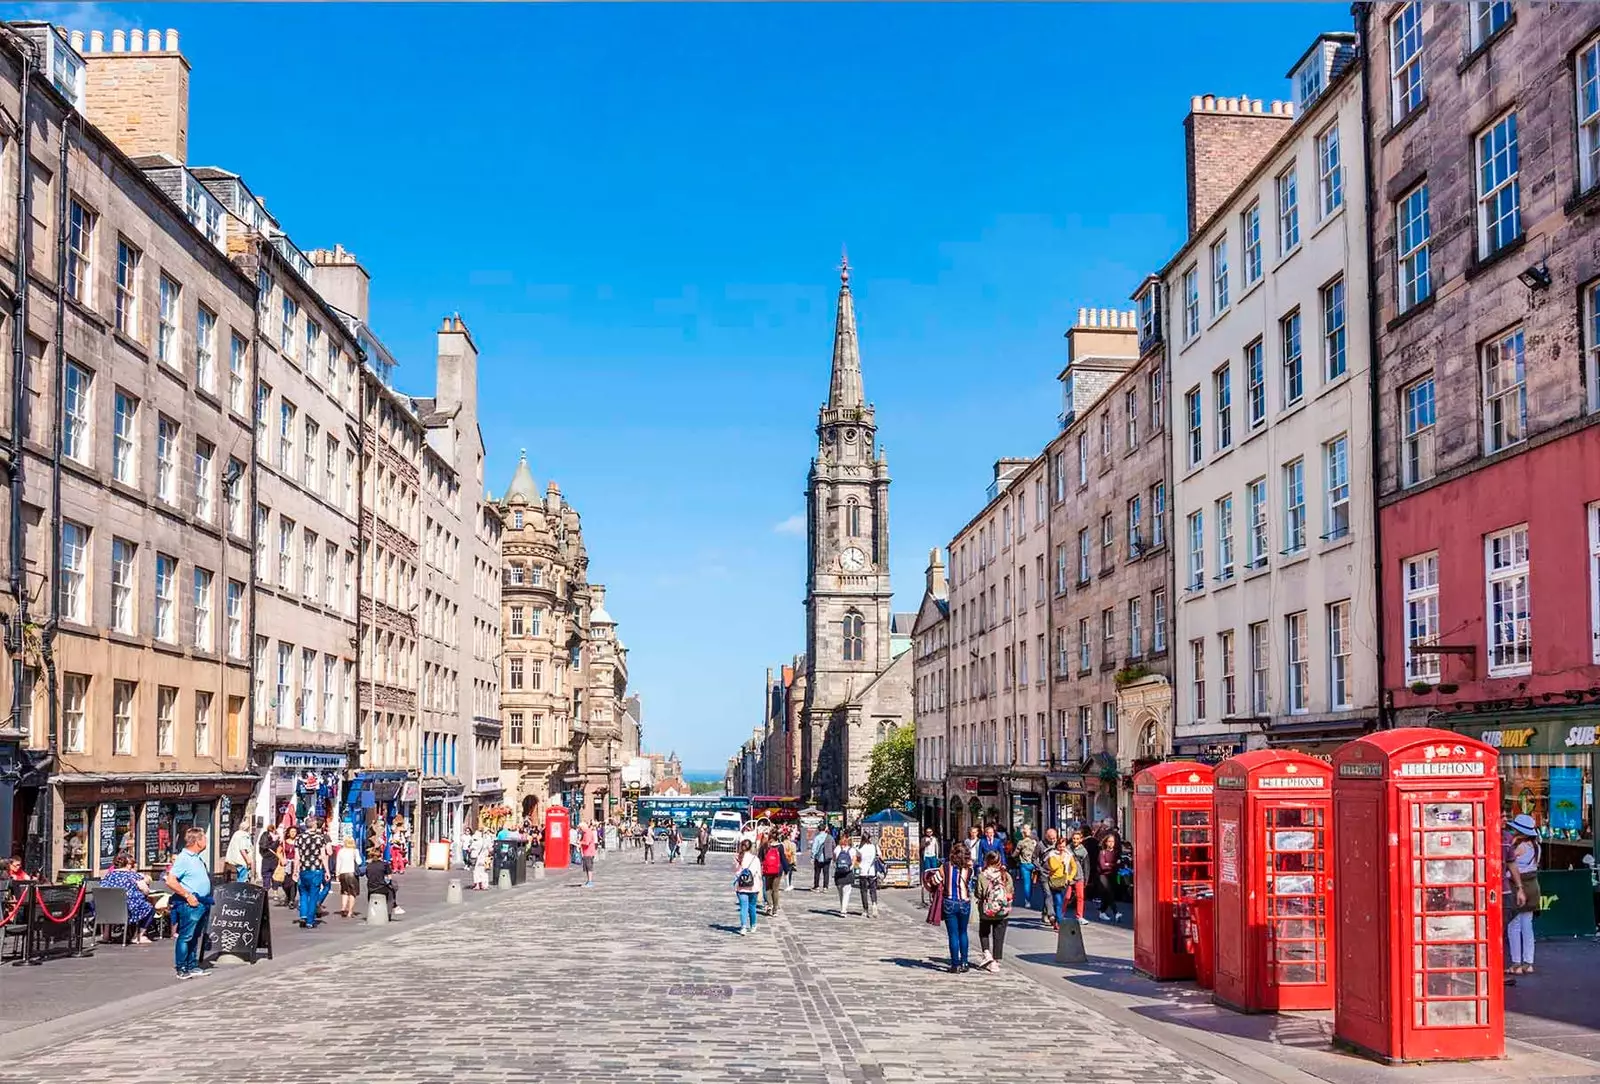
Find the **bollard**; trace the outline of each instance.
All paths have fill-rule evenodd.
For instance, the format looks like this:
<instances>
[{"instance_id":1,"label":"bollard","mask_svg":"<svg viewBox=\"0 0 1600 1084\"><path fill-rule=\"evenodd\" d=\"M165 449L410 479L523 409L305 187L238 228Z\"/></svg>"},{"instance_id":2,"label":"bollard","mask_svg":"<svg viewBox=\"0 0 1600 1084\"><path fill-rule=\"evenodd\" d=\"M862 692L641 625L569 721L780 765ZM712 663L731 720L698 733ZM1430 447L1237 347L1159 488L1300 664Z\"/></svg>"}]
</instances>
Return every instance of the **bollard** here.
<instances>
[{"instance_id":1,"label":"bollard","mask_svg":"<svg viewBox=\"0 0 1600 1084\"><path fill-rule=\"evenodd\" d=\"M598 850L595 856L595 860L598 864L598 862L604 859L606 852L603 850Z\"/></svg>"},{"instance_id":2,"label":"bollard","mask_svg":"<svg viewBox=\"0 0 1600 1084\"><path fill-rule=\"evenodd\" d=\"M1082 936L1081 925L1075 916L1064 916L1059 926L1054 959L1056 963L1081 964L1088 962Z\"/></svg>"},{"instance_id":3,"label":"bollard","mask_svg":"<svg viewBox=\"0 0 1600 1084\"><path fill-rule=\"evenodd\" d=\"M462 885L459 879L454 879L449 882L447 890L447 897L446 902L451 905L463 903Z\"/></svg>"},{"instance_id":4,"label":"bollard","mask_svg":"<svg viewBox=\"0 0 1600 1084\"><path fill-rule=\"evenodd\" d=\"M390 920L387 898L381 894L369 896L368 902L367 923L372 924L387 924Z\"/></svg>"},{"instance_id":5,"label":"bollard","mask_svg":"<svg viewBox=\"0 0 1600 1084\"><path fill-rule=\"evenodd\" d=\"M510 889L512 886L512 875L510 870L506 869L501 869L498 876L497 887L501 889Z\"/></svg>"},{"instance_id":6,"label":"bollard","mask_svg":"<svg viewBox=\"0 0 1600 1084\"><path fill-rule=\"evenodd\" d=\"M538 863L533 868L533 875L534 879L543 879L545 876L545 867L543 863Z\"/></svg>"}]
</instances>

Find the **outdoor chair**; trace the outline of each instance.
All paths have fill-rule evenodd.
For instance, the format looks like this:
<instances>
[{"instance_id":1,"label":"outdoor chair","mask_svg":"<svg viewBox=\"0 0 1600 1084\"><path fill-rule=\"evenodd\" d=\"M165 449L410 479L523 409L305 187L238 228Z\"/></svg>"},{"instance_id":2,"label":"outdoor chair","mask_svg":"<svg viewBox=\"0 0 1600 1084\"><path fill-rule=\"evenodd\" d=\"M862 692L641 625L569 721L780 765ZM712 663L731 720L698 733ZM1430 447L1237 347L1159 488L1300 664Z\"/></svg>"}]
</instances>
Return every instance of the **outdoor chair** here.
<instances>
[{"instance_id":1,"label":"outdoor chair","mask_svg":"<svg viewBox=\"0 0 1600 1084\"><path fill-rule=\"evenodd\" d=\"M113 927L121 927L121 944L128 945L131 929L126 891L121 888L96 886L93 890L94 919L96 935L103 929L108 943L111 939L110 932Z\"/></svg>"}]
</instances>

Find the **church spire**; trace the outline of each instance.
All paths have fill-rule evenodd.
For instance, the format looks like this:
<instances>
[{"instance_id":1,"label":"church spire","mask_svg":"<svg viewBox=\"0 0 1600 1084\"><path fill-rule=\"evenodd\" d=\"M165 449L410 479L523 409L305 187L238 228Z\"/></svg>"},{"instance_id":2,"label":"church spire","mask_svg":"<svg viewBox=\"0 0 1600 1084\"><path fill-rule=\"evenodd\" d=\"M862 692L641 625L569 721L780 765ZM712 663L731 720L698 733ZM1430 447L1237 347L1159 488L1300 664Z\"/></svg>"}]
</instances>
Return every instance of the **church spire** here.
<instances>
[{"instance_id":1,"label":"church spire","mask_svg":"<svg viewBox=\"0 0 1600 1084\"><path fill-rule=\"evenodd\" d=\"M846 253L841 259L840 272L841 283L836 321L830 390L827 406L832 409L864 407L864 400L855 314L849 283L850 269Z\"/></svg>"}]
</instances>

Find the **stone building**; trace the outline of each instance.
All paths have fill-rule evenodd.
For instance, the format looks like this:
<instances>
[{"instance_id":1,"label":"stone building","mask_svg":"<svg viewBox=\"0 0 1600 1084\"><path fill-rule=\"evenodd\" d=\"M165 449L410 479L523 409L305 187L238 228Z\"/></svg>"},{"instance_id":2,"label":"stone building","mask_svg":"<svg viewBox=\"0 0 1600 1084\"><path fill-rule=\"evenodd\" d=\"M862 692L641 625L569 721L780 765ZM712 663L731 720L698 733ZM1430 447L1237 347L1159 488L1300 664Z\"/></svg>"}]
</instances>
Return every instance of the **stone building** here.
<instances>
[{"instance_id":1,"label":"stone building","mask_svg":"<svg viewBox=\"0 0 1600 1084\"><path fill-rule=\"evenodd\" d=\"M1383 3L1358 6L1367 70L1378 363L1378 525L1382 542L1383 600L1379 642L1384 688L1398 723L1430 722L1481 736L1502 749L1507 789L1548 834L1547 861L1577 867L1588 850L1560 840L1593 835L1592 761L1600 712L1600 404L1600 39L1600 9L1584 4L1435 5Z\"/></svg>"},{"instance_id":2,"label":"stone building","mask_svg":"<svg viewBox=\"0 0 1600 1084\"><path fill-rule=\"evenodd\" d=\"M231 262L220 212L191 173L180 182L200 199L198 208L177 203L90 114L113 121L130 108L96 78L92 109L86 60L62 31L41 23L17 23L0 33L0 111L7 118L0 170L13 197L0 206L0 251L6 263L7 330L26 363L14 411L22 430L5 434L10 496L5 519L20 534L21 550L5 546L11 586L4 608L11 713L0 739L0 766L20 769L0 794L0 845L23 848L28 866L58 873L104 871L121 850L149 871L165 867L191 825L209 830L212 861L220 859L217 840L242 815L257 781L249 771L250 479L251 407L232 395L223 368L236 354L250 374L256 285ZM169 79L188 78L174 31L135 35L130 50ZM185 124L134 150L185 161Z\"/></svg>"},{"instance_id":3,"label":"stone building","mask_svg":"<svg viewBox=\"0 0 1600 1084\"><path fill-rule=\"evenodd\" d=\"M1195 231L1163 271L1173 429L1173 545L1177 582L1175 682L1179 724L1174 740L1178 752L1213 758L1264 744L1322 752L1377 725L1379 701L1375 655L1369 648L1377 595L1373 515L1367 248L1361 85L1352 34L1323 34L1291 70L1294 103L1195 98L1187 121L1195 148L1189 182ZM1209 151L1218 124L1226 125L1227 156Z\"/></svg>"},{"instance_id":4,"label":"stone building","mask_svg":"<svg viewBox=\"0 0 1600 1084\"><path fill-rule=\"evenodd\" d=\"M1170 641L1172 628L1169 541L1165 356L1160 347L1156 281L1146 280L1133 311L1083 309L1068 334L1068 361L1060 376L1063 389L1062 433L1049 445L1052 657L1052 745L1048 822L1059 827L1073 819L1128 818L1132 773L1169 752L1172 729Z\"/></svg>"},{"instance_id":5,"label":"stone building","mask_svg":"<svg viewBox=\"0 0 1600 1084\"><path fill-rule=\"evenodd\" d=\"M617 623L605 608L606 588L595 583L588 588L587 624L582 651L581 691L574 715L584 719L583 740L577 751L577 772L584 798L581 807L584 816L602 821L618 809L622 801L621 767L625 762L622 726L627 690L627 649L617 636Z\"/></svg>"},{"instance_id":6,"label":"stone building","mask_svg":"<svg viewBox=\"0 0 1600 1084\"><path fill-rule=\"evenodd\" d=\"M817 454L812 461L807 494L808 567L806 589L807 681L802 721L800 786L803 796L827 809L852 809L856 791L865 780L873 745L893 730L911 722L911 661L909 653L892 658L888 517L889 468L877 440L874 408L865 401L849 268L845 263L841 271L829 397L819 413Z\"/></svg>"},{"instance_id":7,"label":"stone building","mask_svg":"<svg viewBox=\"0 0 1600 1084\"><path fill-rule=\"evenodd\" d=\"M913 691L916 726L915 796L922 825L942 831L947 822L948 708L950 652L949 589L941 549L930 549L923 599L912 625Z\"/></svg>"}]
</instances>

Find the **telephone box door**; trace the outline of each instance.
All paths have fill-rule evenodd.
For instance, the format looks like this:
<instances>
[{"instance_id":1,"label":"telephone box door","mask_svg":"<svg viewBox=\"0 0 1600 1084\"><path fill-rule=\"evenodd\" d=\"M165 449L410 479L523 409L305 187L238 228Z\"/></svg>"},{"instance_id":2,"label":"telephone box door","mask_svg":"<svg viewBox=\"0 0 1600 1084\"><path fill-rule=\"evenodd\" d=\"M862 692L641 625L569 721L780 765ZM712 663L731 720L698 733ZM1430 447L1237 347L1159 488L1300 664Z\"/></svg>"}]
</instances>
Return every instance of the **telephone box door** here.
<instances>
[{"instance_id":1,"label":"telephone box door","mask_svg":"<svg viewBox=\"0 0 1600 1084\"><path fill-rule=\"evenodd\" d=\"M1488 1025L1500 1019L1502 1009L1501 938L1498 917L1499 866L1490 791L1401 790L1399 810L1402 832L1400 875L1406 898L1397 902L1412 918L1397 924L1403 964L1409 957L1412 982L1400 995L1411 1004L1399 1015L1404 1059L1494 1057L1503 1053L1503 1034Z\"/></svg>"},{"instance_id":2,"label":"telephone box door","mask_svg":"<svg viewBox=\"0 0 1600 1084\"><path fill-rule=\"evenodd\" d=\"M1264 901L1266 942L1263 961L1265 986L1276 990L1275 1009L1331 1008L1328 896L1329 856L1326 803L1319 802L1300 806L1266 806L1261 810L1264 820L1263 854L1268 875L1265 882Z\"/></svg>"}]
</instances>

